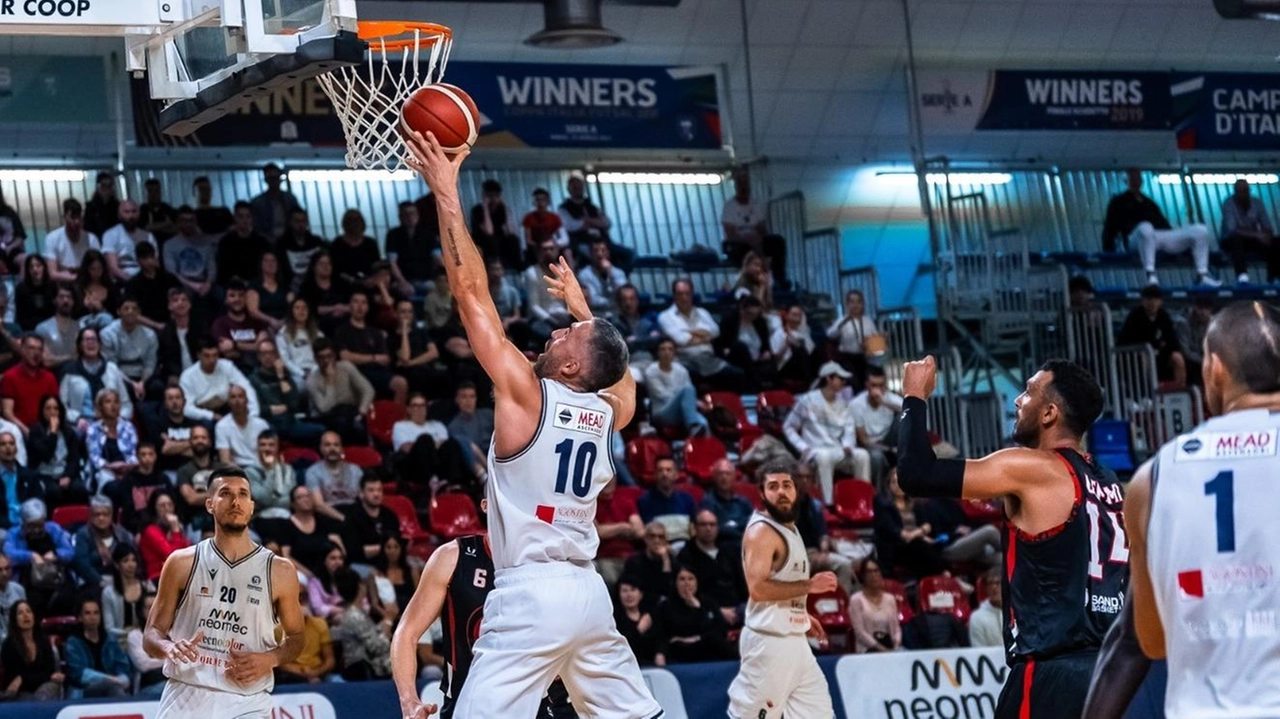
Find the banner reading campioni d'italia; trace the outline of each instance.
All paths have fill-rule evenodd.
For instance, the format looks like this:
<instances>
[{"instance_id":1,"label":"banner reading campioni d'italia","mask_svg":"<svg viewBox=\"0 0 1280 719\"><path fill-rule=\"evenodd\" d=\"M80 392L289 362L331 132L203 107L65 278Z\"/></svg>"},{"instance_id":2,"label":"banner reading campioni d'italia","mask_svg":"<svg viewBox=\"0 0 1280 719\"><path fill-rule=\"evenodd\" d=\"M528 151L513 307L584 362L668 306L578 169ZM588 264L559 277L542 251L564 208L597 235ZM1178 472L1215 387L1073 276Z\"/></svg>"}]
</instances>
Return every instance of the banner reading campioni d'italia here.
<instances>
[{"instance_id":1,"label":"banner reading campioni d'italia","mask_svg":"<svg viewBox=\"0 0 1280 719\"><path fill-rule=\"evenodd\" d=\"M1280 150L1280 74L1254 73L1172 73L1171 82L1174 118L1179 150Z\"/></svg>"}]
</instances>

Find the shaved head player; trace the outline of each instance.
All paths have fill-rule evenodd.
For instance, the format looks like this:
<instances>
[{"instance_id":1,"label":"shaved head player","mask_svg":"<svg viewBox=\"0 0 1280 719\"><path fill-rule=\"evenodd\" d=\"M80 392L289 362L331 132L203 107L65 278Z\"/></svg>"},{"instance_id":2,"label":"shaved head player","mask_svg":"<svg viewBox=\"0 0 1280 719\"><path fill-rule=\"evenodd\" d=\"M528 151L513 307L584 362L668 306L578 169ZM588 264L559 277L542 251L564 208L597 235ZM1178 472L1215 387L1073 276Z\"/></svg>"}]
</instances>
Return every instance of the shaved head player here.
<instances>
[{"instance_id":1,"label":"shaved head player","mask_svg":"<svg viewBox=\"0 0 1280 719\"><path fill-rule=\"evenodd\" d=\"M485 261L468 233L457 186L459 169L468 151L447 155L432 135L407 137L411 165L420 172L437 198L444 263L460 317L475 356L493 381L498 418L488 460L489 537L495 573L494 588L488 597L469 675L456 702L455 718L533 717L545 692L557 675L562 678L574 705L581 713L601 719L652 719L664 713L647 688L630 647L616 629L608 590L592 564L600 541L594 525L597 494L615 476L609 445L610 434L628 425L635 412L635 384L628 369L628 349L619 332L608 321L594 319L578 282L564 261L550 266L549 292L565 302L576 323L554 332L544 351L532 365L508 339L490 293Z\"/></svg>"},{"instance_id":2,"label":"shaved head player","mask_svg":"<svg viewBox=\"0 0 1280 719\"><path fill-rule=\"evenodd\" d=\"M211 473L205 507L214 520L214 536L188 548L177 550L164 563L156 598L144 634L144 649L150 656L165 660L163 671L167 678L157 719L188 719L196 716L211 719L269 719L272 711L273 668L296 659L302 648L304 622L299 600L297 571L291 562L252 542L246 531L254 510L249 481L240 467L222 466Z\"/></svg>"}]
</instances>

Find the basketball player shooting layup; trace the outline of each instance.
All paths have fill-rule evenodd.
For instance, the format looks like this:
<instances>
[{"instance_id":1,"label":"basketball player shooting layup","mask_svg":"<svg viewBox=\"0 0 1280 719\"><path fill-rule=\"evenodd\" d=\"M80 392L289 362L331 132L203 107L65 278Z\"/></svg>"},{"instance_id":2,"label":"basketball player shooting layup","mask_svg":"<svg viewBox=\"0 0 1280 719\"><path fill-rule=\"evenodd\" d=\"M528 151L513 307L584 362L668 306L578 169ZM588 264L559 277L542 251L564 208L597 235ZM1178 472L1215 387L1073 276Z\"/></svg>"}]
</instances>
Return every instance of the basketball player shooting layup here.
<instances>
[{"instance_id":1,"label":"basketball player shooting layup","mask_svg":"<svg viewBox=\"0 0 1280 719\"><path fill-rule=\"evenodd\" d=\"M1249 719L1280 716L1280 626L1277 622L1280 588L1275 569L1280 560L1280 526L1274 517L1280 476L1280 310L1254 300L1232 304L1215 315L1206 333L1203 366L1206 405L1213 419L1169 443L1138 470L1128 489L1128 511L1133 574L1132 597L1134 626L1142 649L1150 658L1168 658L1165 712L1170 719Z\"/></svg>"},{"instance_id":2,"label":"basketball player shooting layup","mask_svg":"<svg viewBox=\"0 0 1280 719\"><path fill-rule=\"evenodd\" d=\"M445 265L457 308L475 356L493 381L498 419L488 460L489 535L495 570L495 587L485 602L484 619L469 677L457 701L456 718L533 717L545 691L557 675L562 677L574 705L581 713L602 719L653 719L663 712L649 692L626 640L616 630L609 593L592 564L599 542L594 523L597 494L614 475L609 445L611 433L629 424L635 411L635 384L628 370L628 350L619 332L607 321L593 319L577 280L564 262L551 266L550 292L564 301L577 322L556 332L533 365L507 340L488 288L485 262L468 233L457 187L458 171L468 152L446 155L433 135L413 133L406 141L412 155L410 161L436 195Z\"/></svg>"},{"instance_id":3,"label":"basketball player shooting layup","mask_svg":"<svg viewBox=\"0 0 1280 719\"><path fill-rule=\"evenodd\" d=\"M173 553L163 564L157 595L144 632L144 648L150 656L165 660L163 671L168 680L161 698L158 719L268 719L272 712L273 668L294 660L302 649L304 621L299 601L297 571L291 562L252 542L246 530L254 509L249 482L241 468L225 465L211 473L206 508L214 519L214 537ZM284 635L283 643L277 640L277 618Z\"/></svg>"},{"instance_id":4,"label":"basketball player shooting layup","mask_svg":"<svg viewBox=\"0 0 1280 719\"><path fill-rule=\"evenodd\" d=\"M771 460L757 470L757 483L766 512L756 511L748 522L743 541L744 569L749 592L744 628L739 641L742 665L729 690L729 716L733 719L772 719L797 717L827 719L834 716L831 693L805 636L823 637L825 633L818 621L807 613L807 594L832 592L838 584L833 572L822 572L810 577L807 551L795 524L798 512L796 488L793 479L793 463L788 460Z\"/></svg>"},{"instance_id":5,"label":"basketball player shooting layup","mask_svg":"<svg viewBox=\"0 0 1280 719\"><path fill-rule=\"evenodd\" d=\"M1083 436L1104 406L1101 388L1088 372L1074 363L1058 360L1048 362L1027 381L1025 391L1016 399L1017 416L1013 440L1022 447L1003 450L978 460L937 460L927 436L927 400L937 384L933 357L905 364L903 382L904 403L899 436L899 481L903 490L913 496L977 499L1003 498L1010 526L1005 537L1004 619L1007 660L1011 669L997 706L997 719L1079 719L1101 641L1121 609L1128 578L1128 550L1124 533L1121 487L1113 473L1093 462L1083 449Z\"/></svg>"}]
</instances>

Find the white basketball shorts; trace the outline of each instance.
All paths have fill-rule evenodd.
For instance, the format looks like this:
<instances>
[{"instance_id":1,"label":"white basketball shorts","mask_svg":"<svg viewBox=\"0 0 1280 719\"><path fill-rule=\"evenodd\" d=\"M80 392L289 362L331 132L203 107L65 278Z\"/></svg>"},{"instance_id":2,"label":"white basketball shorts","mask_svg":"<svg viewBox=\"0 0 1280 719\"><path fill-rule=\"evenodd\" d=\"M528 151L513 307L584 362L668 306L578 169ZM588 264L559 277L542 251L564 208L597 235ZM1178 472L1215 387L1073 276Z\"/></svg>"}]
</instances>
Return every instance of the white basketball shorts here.
<instances>
[{"instance_id":1,"label":"white basketball shorts","mask_svg":"<svg viewBox=\"0 0 1280 719\"><path fill-rule=\"evenodd\" d=\"M834 715L833 704L828 684L804 635L765 635L744 627L739 638L741 661L739 672L729 688L729 716L735 719L776 719L780 718L831 719Z\"/></svg>"},{"instance_id":2,"label":"white basketball shorts","mask_svg":"<svg viewBox=\"0 0 1280 719\"><path fill-rule=\"evenodd\" d=\"M273 707L272 696L267 692L245 695L211 689L169 679L162 693L157 719L270 719Z\"/></svg>"}]
</instances>

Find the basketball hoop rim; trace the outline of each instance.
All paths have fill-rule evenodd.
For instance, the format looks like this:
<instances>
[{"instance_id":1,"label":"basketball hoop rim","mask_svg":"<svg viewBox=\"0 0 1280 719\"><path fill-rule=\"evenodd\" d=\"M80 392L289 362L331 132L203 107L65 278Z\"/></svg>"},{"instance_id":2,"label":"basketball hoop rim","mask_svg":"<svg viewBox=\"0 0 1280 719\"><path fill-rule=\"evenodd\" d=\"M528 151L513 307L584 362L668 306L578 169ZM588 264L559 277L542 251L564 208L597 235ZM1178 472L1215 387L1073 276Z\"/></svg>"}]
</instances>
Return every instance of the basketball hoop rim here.
<instances>
[{"instance_id":1,"label":"basketball hoop rim","mask_svg":"<svg viewBox=\"0 0 1280 719\"><path fill-rule=\"evenodd\" d=\"M357 21L358 37L373 47L383 48L388 51L397 51L411 49L420 46L430 46L442 40L452 40L452 30L446 26L434 23L415 21L380 21ZM409 38L395 39L398 35L412 34Z\"/></svg>"}]
</instances>

